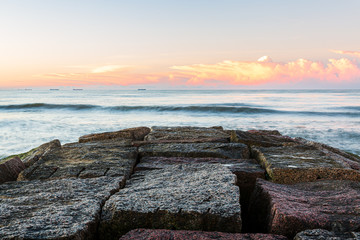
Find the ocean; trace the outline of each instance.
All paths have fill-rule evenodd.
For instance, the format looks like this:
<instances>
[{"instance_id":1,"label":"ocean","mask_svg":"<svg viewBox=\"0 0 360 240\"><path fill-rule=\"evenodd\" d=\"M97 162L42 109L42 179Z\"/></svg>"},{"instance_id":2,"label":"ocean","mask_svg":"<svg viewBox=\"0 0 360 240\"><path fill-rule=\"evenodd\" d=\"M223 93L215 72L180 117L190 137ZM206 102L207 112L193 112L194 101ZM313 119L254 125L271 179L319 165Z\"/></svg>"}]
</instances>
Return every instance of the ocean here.
<instances>
[{"instance_id":1,"label":"ocean","mask_svg":"<svg viewBox=\"0 0 360 240\"><path fill-rule=\"evenodd\" d=\"M54 139L59 139L62 144L77 141L79 137L86 134L110 131L115 131L126 128L140 126L222 126L226 129L238 129L242 130L259 129L277 129L284 135L295 137L301 137L333 146L352 153L360 155L360 90L89 90L0 90L0 158L10 155L25 152L44 143Z\"/></svg>"}]
</instances>

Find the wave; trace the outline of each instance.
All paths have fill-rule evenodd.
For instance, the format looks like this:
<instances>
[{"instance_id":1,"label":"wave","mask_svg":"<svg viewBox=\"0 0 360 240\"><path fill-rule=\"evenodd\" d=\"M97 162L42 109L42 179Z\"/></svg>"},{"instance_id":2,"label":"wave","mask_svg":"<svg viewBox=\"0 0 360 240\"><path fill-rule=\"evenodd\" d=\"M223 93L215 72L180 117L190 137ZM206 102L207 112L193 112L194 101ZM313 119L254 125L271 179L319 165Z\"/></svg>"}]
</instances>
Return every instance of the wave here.
<instances>
[{"instance_id":1,"label":"wave","mask_svg":"<svg viewBox=\"0 0 360 240\"><path fill-rule=\"evenodd\" d=\"M8 105L0 105L0 109L3 110L29 110L44 109L42 110L51 109L59 109L78 110L83 110L99 108L101 106L82 104L56 104L36 103L30 103L28 104Z\"/></svg>"},{"instance_id":2,"label":"wave","mask_svg":"<svg viewBox=\"0 0 360 240\"><path fill-rule=\"evenodd\" d=\"M341 109L343 109L355 111L360 111L360 106L344 106L346 107L341 107Z\"/></svg>"},{"instance_id":3,"label":"wave","mask_svg":"<svg viewBox=\"0 0 360 240\"><path fill-rule=\"evenodd\" d=\"M91 111L89 110L100 111L125 112L133 111L148 112L180 112L203 113L211 113L213 114L220 113L239 114L237 113L252 114L269 114L292 115L322 116L335 116L360 117L360 111L350 111L342 112L338 111L332 112L306 111L292 111L278 110L267 108L255 107L251 107L241 103L217 104L189 105L160 105L156 106L152 105L148 106L144 105L136 106L130 106L126 105L120 106L104 106L84 104L58 104L36 103L28 103L30 104L8 105L0 105L0 110L21 110L25 111L38 110L60 110L83 111Z\"/></svg>"},{"instance_id":4,"label":"wave","mask_svg":"<svg viewBox=\"0 0 360 240\"><path fill-rule=\"evenodd\" d=\"M191 105L189 106L123 106L111 107L110 106L111 110L126 111L140 110L141 111L147 111L170 112L193 112L214 113L271 113L278 112L275 110L261 108L243 107L230 107L222 106L200 105Z\"/></svg>"}]
</instances>

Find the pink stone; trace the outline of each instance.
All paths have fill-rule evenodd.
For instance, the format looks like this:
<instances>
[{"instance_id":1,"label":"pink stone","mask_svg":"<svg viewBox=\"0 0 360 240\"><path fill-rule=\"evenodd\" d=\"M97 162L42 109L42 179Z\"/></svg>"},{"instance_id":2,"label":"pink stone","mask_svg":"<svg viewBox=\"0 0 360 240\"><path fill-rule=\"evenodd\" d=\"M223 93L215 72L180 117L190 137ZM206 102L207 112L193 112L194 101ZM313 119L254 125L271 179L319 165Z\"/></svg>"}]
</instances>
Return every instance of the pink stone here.
<instances>
[{"instance_id":1,"label":"pink stone","mask_svg":"<svg viewBox=\"0 0 360 240\"><path fill-rule=\"evenodd\" d=\"M251 225L254 231L284 235L290 238L294 237L296 233L309 229L320 228L330 230L337 228L343 231L360 231L360 182L340 180L323 180L314 182L300 183L289 185L285 185L272 183L258 178L254 192L250 200L249 216L251 217Z\"/></svg>"},{"instance_id":2,"label":"pink stone","mask_svg":"<svg viewBox=\"0 0 360 240\"><path fill-rule=\"evenodd\" d=\"M0 184L6 182L10 181L14 181L17 179L18 175L21 171L25 169L25 165L24 164L20 159L19 157L15 157L1 164L0 165Z\"/></svg>"}]
</instances>

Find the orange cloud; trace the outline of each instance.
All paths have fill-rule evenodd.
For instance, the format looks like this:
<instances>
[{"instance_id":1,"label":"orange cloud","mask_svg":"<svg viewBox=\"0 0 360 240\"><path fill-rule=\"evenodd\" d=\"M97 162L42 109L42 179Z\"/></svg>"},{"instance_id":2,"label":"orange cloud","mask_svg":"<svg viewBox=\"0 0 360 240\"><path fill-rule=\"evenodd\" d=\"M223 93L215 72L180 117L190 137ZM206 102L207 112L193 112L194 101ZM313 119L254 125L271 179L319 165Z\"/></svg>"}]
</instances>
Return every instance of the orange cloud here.
<instances>
[{"instance_id":1,"label":"orange cloud","mask_svg":"<svg viewBox=\"0 0 360 240\"><path fill-rule=\"evenodd\" d=\"M103 66L95 68L92 71L92 73L100 73L113 72L120 69L128 68L130 66L114 65L105 65L107 66Z\"/></svg>"},{"instance_id":2,"label":"orange cloud","mask_svg":"<svg viewBox=\"0 0 360 240\"><path fill-rule=\"evenodd\" d=\"M124 86L142 84L150 84L164 86L168 85L177 86L217 86L242 85L246 86L266 84L272 84L283 85L304 82L326 82L339 84L346 83L360 83L360 68L357 62L346 58L334 59L330 59L325 63L303 59L284 63L272 61L271 57L265 56L255 61L232 61L228 60L213 64L199 64L176 66L171 66L169 71L155 72L149 72L149 68L119 65L107 65L96 67L82 67L80 72L62 73L53 73L40 75L42 80L67 86L88 85L119 85ZM344 53L348 54L347 51L337 51ZM354 51L350 53L356 55Z\"/></svg>"},{"instance_id":3,"label":"orange cloud","mask_svg":"<svg viewBox=\"0 0 360 240\"><path fill-rule=\"evenodd\" d=\"M285 63L279 63L271 62L268 57L263 57L256 62L232 61L224 61L219 63L206 65L202 64L198 64L186 66L176 66L170 67L177 72L172 73L173 79L176 74L182 77L188 79L187 83L193 85L206 85L207 82L213 82L216 80L226 84L237 85L257 85L267 83L282 83L297 82L305 80L319 80L333 82L353 81L360 78L360 67L354 62L344 58L338 59L329 59L326 65L320 62L315 62L303 59L299 59L296 61Z\"/></svg>"},{"instance_id":4,"label":"orange cloud","mask_svg":"<svg viewBox=\"0 0 360 240\"><path fill-rule=\"evenodd\" d=\"M158 81L158 77L151 74L140 74L135 71L139 70L133 67L121 65L107 65L93 68L81 66L82 69L91 69L85 72L75 73L50 73L39 75L38 77L52 81L58 82L63 80L63 85L81 86L82 85L119 85L124 86L140 84L156 84Z\"/></svg>"},{"instance_id":5,"label":"orange cloud","mask_svg":"<svg viewBox=\"0 0 360 240\"><path fill-rule=\"evenodd\" d=\"M360 59L360 52L358 51L350 51L334 50L330 50L333 52L339 54L351 55L352 56L359 57Z\"/></svg>"}]
</instances>

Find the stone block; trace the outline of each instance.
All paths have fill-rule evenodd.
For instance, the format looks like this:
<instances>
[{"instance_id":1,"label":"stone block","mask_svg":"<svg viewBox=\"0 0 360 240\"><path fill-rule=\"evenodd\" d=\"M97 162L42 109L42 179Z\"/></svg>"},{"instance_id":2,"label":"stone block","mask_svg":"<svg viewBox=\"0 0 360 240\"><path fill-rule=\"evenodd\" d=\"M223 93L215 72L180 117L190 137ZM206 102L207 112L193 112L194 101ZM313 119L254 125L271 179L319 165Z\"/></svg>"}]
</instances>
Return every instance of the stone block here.
<instances>
[{"instance_id":1,"label":"stone block","mask_svg":"<svg viewBox=\"0 0 360 240\"><path fill-rule=\"evenodd\" d=\"M329 146L325 144L307 140L305 139L300 138L296 138L297 141L302 144L305 145L309 146L314 147L325 153L327 155L335 159L338 159L338 161L341 161L349 167L353 169L358 170L360 171L360 157L354 154L352 154L348 153L336 148Z\"/></svg>"},{"instance_id":2,"label":"stone block","mask_svg":"<svg viewBox=\"0 0 360 240\"><path fill-rule=\"evenodd\" d=\"M194 127L163 127L155 126L151 128L151 132L143 139L146 141L170 140L191 140L195 139L199 140L203 139L206 141L205 139L216 139L221 142L226 141L224 142L229 142L230 136L221 129L223 128L214 127L216 128Z\"/></svg>"},{"instance_id":3,"label":"stone block","mask_svg":"<svg viewBox=\"0 0 360 240\"><path fill-rule=\"evenodd\" d=\"M100 177L101 178L83 179L64 179L44 181L38 181L40 180L7 183L0 185L0 239L80 239L95 239L98 224L100 219L101 207L110 196L110 194L118 190L122 178L118 178Z\"/></svg>"},{"instance_id":4,"label":"stone block","mask_svg":"<svg viewBox=\"0 0 360 240\"><path fill-rule=\"evenodd\" d=\"M79 142L82 143L93 141L100 141L104 140L117 139L117 140L122 139L126 139L139 141L143 140L146 135L150 132L150 128L146 127L134 127L136 128L131 128L125 129L118 131L93 134L86 135L82 136L79 138Z\"/></svg>"},{"instance_id":5,"label":"stone block","mask_svg":"<svg viewBox=\"0 0 360 240\"><path fill-rule=\"evenodd\" d=\"M335 228L339 229L343 232L351 231L360 232L360 182L340 180L322 180L314 182L300 183L289 185L278 184L258 179L253 195L251 196L249 209L250 223L257 231L283 235L291 238L301 231L308 229L315 229L319 228L327 230L331 230Z\"/></svg>"},{"instance_id":6,"label":"stone block","mask_svg":"<svg viewBox=\"0 0 360 240\"><path fill-rule=\"evenodd\" d=\"M292 145L297 143L294 139L287 136L282 136L278 131L274 130L275 131L263 130L257 130L243 131L237 130L231 132L231 142L236 142L245 144L251 146L270 147L279 146Z\"/></svg>"},{"instance_id":7,"label":"stone block","mask_svg":"<svg viewBox=\"0 0 360 240\"><path fill-rule=\"evenodd\" d=\"M236 232L241 232L241 211L239 201L239 188L235 186L236 176L230 172L227 168L219 164L180 164L178 165L168 166L162 169L136 172L127 183L125 188L121 190L110 198L106 203L103 209L100 227L100 236L104 239L117 239L122 235L133 229L140 228L146 228L184 230L194 230Z\"/></svg>"},{"instance_id":8,"label":"stone block","mask_svg":"<svg viewBox=\"0 0 360 240\"><path fill-rule=\"evenodd\" d=\"M249 198L254 188L255 184L257 178L265 178L265 171L255 160L251 159L234 159L212 158L192 158L172 157L168 158L164 157L146 157L141 159L139 163L135 166L135 171L142 171L147 170L162 169L170 165L187 164L196 164L200 163L209 164L221 164L229 169L233 173L237 176L237 184L240 188L241 196L241 206L248 206Z\"/></svg>"},{"instance_id":9,"label":"stone block","mask_svg":"<svg viewBox=\"0 0 360 240\"><path fill-rule=\"evenodd\" d=\"M207 142L205 143L175 143L153 144L146 145L139 147L139 153L141 157L178 157L191 157L200 158L204 157L221 158L226 158L239 159L250 158L249 148L245 145L240 143L211 143Z\"/></svg>"},{"instance_id":10,"label":"stone block","mask_svg":"<svg viewBox=\"0 0 360 240\"><path fill-rule=\"evenodd\" d=\"M257 147L259 148L252 147L251 150L252 155L266 170L270 178L273 182L289 184L300 182L314 181L320 179L351 180L360 181L360 172L355 169L352 169L346 162L339 158L335 158L312 146L300 145L293 145L295 146L272 147Z\"/></svg>"},{"instance_id":11,"label":"stone block","mask_svg":"<svg viewBox=\"0 0 360 240\"><path fill-rule=\"evenodd\" d=\"M18 175L21 171L25 169L25 165L24 164L20 159L19 157L14 157L0 164L0 184L10 181L14 181L17 179Z\"/></svg>"},{"instance_id":12,"label":"stone block","mask_svg":"<svg viewBox=\"0 0 360 240\"><path fill-rule=\"evenodd\" d=\"M18 180L52 179L76 177L87 178L105 176L122 176L126 178L129 177L137 160L137 149L131 146L131 140L125 140L113 141L108 141L81 143L75 143L67 144L43 155L41 159L31 166L20 173Z\"/></svg>"},{"instance_id":13,"label":"stone block","mask_svg":"<svg viewBox=\"0 0 360 240\"><path fill-rule=\"evenodd\" d=\"M283 236L268 234L231 233L215 232L194 231L182 230L170 230L160 229L162 230L154 229L135 229L123 236L120 240L173 240L179 240L183 239L190 240L287 240L287 238Z\"/></svg>"},{"instance_id":14,"label":"stone block","mask_svg":"<svg viewBox=\"0 0 360 240\"><path fill-rule=\"evenodd\" d=\"M22 160L26 167L29 167L39 160L42 156L50 153L50 152L58 149L61 148L61 144L59 140L56 139L47 143L42 144L42 145L30 151Z\"/></svg>"},{"instance_id":15,"label":"stone block","mask_svg":"<svg viewBox=\"0 0 360 240\"><path fill-rule=\"evenodd\" d=\"M297 234L294 239L295 240L325 240L327 239L332 240L359 240L360 238L360 233L350 232L334 232L322 229L313 229L309 230L306 230Z\"/></svg>"}]
</instances>

